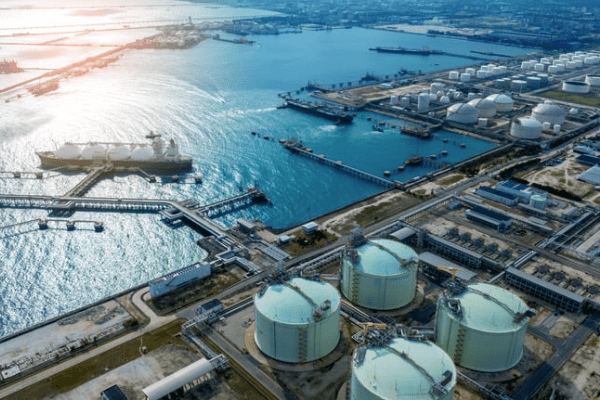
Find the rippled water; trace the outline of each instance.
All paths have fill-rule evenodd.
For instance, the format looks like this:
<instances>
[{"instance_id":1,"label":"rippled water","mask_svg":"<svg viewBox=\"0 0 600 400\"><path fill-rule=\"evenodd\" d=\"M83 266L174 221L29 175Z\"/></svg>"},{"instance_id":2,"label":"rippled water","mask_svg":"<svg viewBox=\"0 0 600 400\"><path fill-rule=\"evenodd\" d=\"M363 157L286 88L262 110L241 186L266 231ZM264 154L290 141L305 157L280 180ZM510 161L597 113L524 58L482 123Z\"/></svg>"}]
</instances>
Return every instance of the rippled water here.
<instances>
[{"instance_id":1,"label":"rippled water","mask_svg":"<svg viewBox=\"0 0 600 400\"><path fill-rule=\"evenodd\" d=\"M26 97L0 106L0 170L35 170L40 162L33 152L54 149L66 141L79 142L98 141L143 142L150 129L178 141L182 152L193 157L195 172L204 175L203 185L162 183L150 184L136 176L119 175L101 182L88 191L88 196L159 198L182 200L192 198L203 204L239 194L239 187L258 185L272 200L275 206L255 206L219 219L225 226L240 217L259 218L276 229L296 224L378 192L383 188L289 153L279 143L249 134L252 129L276 139L297 135L316 152L380 176L384 170L393 170L413 154L427 155L448 150L448 161L457 161L493 147L491 143L442 131L432 140L424 141L389 131L373 133L366 113L360 113L352 126L336 126L323 119L288 110L277 110L279 92L299 89L310 80L324 83L345 82L359 79L367 70L379 74L394 74L399 68L429 70L458 67L471 62L461 58L385 55L367 51L370 46L452 46L456 52L483 49L517 55L525 50L388 32L354 29L350 30L256 37L257 45L252 46L206 41L187 51L154 50L130 51L114 64L81 77L62 81L58 90L42 97ZM64 225L52 225L48 231L38 231L36 223L0 229L0 308L0 337L197 261L206 254L194 243L200 236L186 227L174 229L163 224L157 214L75 213L74 219L103 221L106 229L100 234L82 226L68 232ZM0 179L0 193L60 195L76 184L83 174L59 174L47 179ZM37 219L46 215L43 211L0 209L1 226ZM425 168L415 168L393 177L403 181L429 171Z\"/></svg>"}]
</instances>

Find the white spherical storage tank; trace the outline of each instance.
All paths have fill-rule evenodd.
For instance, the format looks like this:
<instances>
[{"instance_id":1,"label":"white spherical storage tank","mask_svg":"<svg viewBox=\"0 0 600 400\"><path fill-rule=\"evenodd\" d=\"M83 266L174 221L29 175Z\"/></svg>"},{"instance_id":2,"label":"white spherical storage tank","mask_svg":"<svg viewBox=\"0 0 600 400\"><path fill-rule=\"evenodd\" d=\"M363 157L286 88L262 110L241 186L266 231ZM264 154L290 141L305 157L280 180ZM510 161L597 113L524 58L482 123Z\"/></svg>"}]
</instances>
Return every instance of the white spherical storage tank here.
<instances>
[{"instance_id":1,"label":"white spherical storage tank","mask_svg":"<svg viewBox=\"0 0 600 400\"><path fill-rule=\"evenodd\" d=\"M107 157L111 160L124 160L130 157L130 152L125 146L121 146L117 145L109 148L107 153Z\"/></svg>"},{"instance_id":2,"label":"white spherical storage tank","mask_svg":"<svg viewBox=\"0 0 600 400\"><path fill-rule=\"evenodd\" d=\"M350 400L452 400L456 383L456 369L450 357L439 347L429 342L412 340L400 337L393 339L384 345L360 346L353 355Z\"/></svg>"},{"instance_id":3,"label":"white spherical storage tank","mask_svg":"<svg viewBox=\"0 0 600 400\"><path fill-rule=\"evenodd\" d=\"M449 107L447 111L447 120L464 124L472 124L476 123L479 115L478 110L474 107L468 104L464 103L458 103Z\"/></svg>"},{"instance_id":4,"label":"white spherical storage tank","mask_svg":"<svg viewBox=\"0 0 600 400\"><path fill-rule=\"evenodd\" d=\"M588 93L590 89L590 85L588 83L579 81L564 81L562 85L562 89L564 92L582 94Z\"/></svg>"},{"instance_id":5,"label":"white spherical storage tank","mask_svg":"<svg viewBox=\"0 0 600 400\"><path fill-rule=\"evenodd\" d=\"M284 281L275 283L263 288L254 298L255 310L255 340L260 350L268 356L280 361L295 363L312 361L323 357L330 353L338 344L340 336L339 328L341 299L337 290L330 284L315 280L296 277Z\"/></svg>"},{"instance_id":6,"label":"white spherical storage tank","mask_svg":"<svg viewBox=\"0 0 600 400\"><path fill-rule=\"evenodd\" d=\"M473 370L485 372L496 372L510 369L519 362L523 354L523 344L527 327L528 318L531 314L527 306L520 298L508 291L493 285L482 283L469 284L463 291L448 292L448 295L439 297L436 319L436 344L446 351L456 364Z\"/></svg>"},{"instance_id":7,"label":"white spherical storage tank","mask_svg":"<svg viewBox=\"0 0 600 400\"><path fill-rule=\"evenodd\" d=\"M532 117L543 123L544 122L549 122L554 125L562 125L564 122L567 114L565 110L555 104L551 102L547 102L537 105L532 111Z\"/></svg>"},{"instance_id":8,"label":"white spherical storage tank","mask_svg":"<svg viewBox=\"0 0 600 400\"><path fill-rule=\"evenodd\" d=\"M139 146L141 147L136 147L131 153L131 159L133 160L140 161L144 161L152 159L154 153L153 149L149 146Z\"/></svg>"},{"instance_id":9,"label":"white spherical storage tank","mask_svg":"<svg viewBox=\"0 0 600 400\"><path fill-rule=\"evenodd\" d=\"M514 100L510 96L502 94L494 94L485 98L494 102L497 106L497 112L508 112L513 110L514 104Z\"/></svg>"},{"instance_id":10,"label":"white spherical storage tank","mask_svg":"<svg viewBox=\"0 0 600 400\"><path fill-rule=\"evenodd\" d=\"M106 148L101 145L92 143L87 146L82 150L81 154L81 158L86 160L97 159L102 159L106 157Z\"/></svg>"},{"instance_id":11,"label":"white spherical storage tank","mask_svg":"<svg viewBox=\"0 0 600 400\"><path fill-rule=\"evenodd\" d=\"M55 153L55 157L57 158L64 159L74 159L79 157L81 153L81 149L77 146L71 143L66 143L60 147Z\"/></svg>"},{"instance_id":12,"label":"white spherical storage tank","mask_svg":"<svg viewBox=\"0 0 600 400\"><path fill-rule=\"evenodd\" d=\"M540 139L543 127L541 122L533 118L523 117L519 117L512 121L510 131L510 135L517 138L533 140Z\"/></svg>"},{"instance_id":13,"label":"white spherical storage tank","mask_svg":"<svg viewBox=\"0 0 600 400\"><path fill-rule=\"evenodd\" d=\"M344 252L342 259L342 293L355 304L364 307L377 310L390 310L402 307L410 303L415 298L418 263L418 257L414 250L403 244L395 241L384 239L376 239L362 243L349 245Z\"/></svg>"},{"instance_id":14,"label":"white spherical storage tank","mask_svg":"<svg viewBox=\"0 0 600 400\"><path fill-rule=\"evenodd\" d=\"M468 102L468 104L474 107L478 110L479 114L478 113L479 118L491 118L495 116L497 110L497 106L494 102L487 99L477 98L479 99L474 99Z\"/></svg>"}]
</instances>

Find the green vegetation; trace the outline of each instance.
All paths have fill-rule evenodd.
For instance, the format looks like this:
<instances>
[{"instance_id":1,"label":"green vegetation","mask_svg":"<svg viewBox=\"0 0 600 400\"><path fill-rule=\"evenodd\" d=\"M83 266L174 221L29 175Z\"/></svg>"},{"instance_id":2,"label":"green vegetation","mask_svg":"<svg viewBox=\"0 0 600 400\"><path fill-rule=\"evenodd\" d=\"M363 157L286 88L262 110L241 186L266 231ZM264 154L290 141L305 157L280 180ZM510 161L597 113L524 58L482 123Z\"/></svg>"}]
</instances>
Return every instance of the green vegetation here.
<instances>
[{"instance_id":1,"label":"green vegetation","mask_svg":"<svg viewBox=\"0 0 600 400\"><path fill-rule=\"evenodd\" d=\"M462 180L466 177L462 174L456 174L451 176L450 176L437 182L440 186L449 186Z\"/></svg>"},{"instance_id":2,"label":"green vegetation","mask_svg":"<svg viewBox=\"0 0 600 400\"><path fill-rule=\"evenodd\" d=\"M559 100L591 106L595 107L600 106L600 99L595 97L592 95L582 95L563 92L551 91L544 93L544 96L553 99Z\"/></svg>"},{"instance_id":3,"label":"green vegetation","mask_svg":"<svg viewBox=\"0 0 600 400\"><path fill-rule=\"evenodd\" d=\"M140 348L140 342L150 351L172 343L186 346L185 342L173 336L181 332L181 327L185 320L181 319L151 332L144 334L141 338L137 338L109 350L91 359L84 361L49 378L28 387L12 396L11 400L26 400L46 398L52 398L73 389L114 369L138 358L142 355Z\"/></svg>"},{"instance_id":4,"label":"green vegetation","mask_svg":"<svg viewBox=\"0 0 600 400\"><path fill-rule=\"evenodd\" d=\"M293 256L305 253L324 246L330 243L337 241L337 237L323 230L317 230L310 235L305 235L302 231L298 231L293 234L297 237L283 249Z\"/></svg>"},{"instance_id":5,"label":"green vegetation","mask_svg":"<svg viewBox=\"0 0 600 400\"><path fill-rule=\"evenodd\" d=\"M512 176L518 172L529 169L531 166L539 164L540 160L539 158L535 158L515 165L511 167L504 169L500 174L501 179L510 179L517 180Z\"/></svg>"}]
</instances>

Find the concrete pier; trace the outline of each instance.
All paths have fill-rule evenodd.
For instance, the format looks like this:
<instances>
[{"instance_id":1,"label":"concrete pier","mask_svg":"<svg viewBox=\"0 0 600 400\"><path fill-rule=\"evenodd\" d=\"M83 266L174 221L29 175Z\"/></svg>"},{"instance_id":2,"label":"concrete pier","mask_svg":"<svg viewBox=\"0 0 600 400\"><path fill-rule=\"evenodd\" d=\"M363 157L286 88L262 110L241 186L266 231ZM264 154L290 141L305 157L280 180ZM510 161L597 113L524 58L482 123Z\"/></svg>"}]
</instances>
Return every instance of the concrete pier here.
<instances>
[{"instance_id":1,"label":"concrete pier","mask_svg":"<svg viewBox=\"0 0 600 400\"><path fill-rule=\"evenodd\" d=\"M316 155L311 152L307 151L301 143L291 142L287 142L283 145L293 153L297 154L333 167L347 173L368 181L378 184L387 188L391 188L396 187L396 183L391 181L345 165L340 161L335 161L328 159L322 155Z\"/></svg>"}]
</instances>

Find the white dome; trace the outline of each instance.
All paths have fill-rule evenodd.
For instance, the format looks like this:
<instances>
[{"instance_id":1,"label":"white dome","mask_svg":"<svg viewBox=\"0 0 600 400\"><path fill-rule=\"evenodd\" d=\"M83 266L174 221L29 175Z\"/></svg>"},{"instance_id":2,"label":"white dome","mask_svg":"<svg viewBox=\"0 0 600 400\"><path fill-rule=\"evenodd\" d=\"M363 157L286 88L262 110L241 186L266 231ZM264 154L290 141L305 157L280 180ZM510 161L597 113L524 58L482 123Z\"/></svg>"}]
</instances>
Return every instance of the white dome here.
<instances>
[{"instance_id":1,"label":"white dome","mask_svg":"<svg viewBox=\"0 0 600 400\"><path fill-rule=\"evenodd\" d=\"M108 150L107 155L109 159L114 160L124 160L128 158L129 158L130 154L129 150L126 147L122 146L113 146Z\"/></svg>"},{"instance_id":2,"label":"white dome","mask_svg":"<svg viewBox=\"0 0 600 400\"><path fill-rule=\"evenodd\" d=\"M532 140L540 138L543 127L542 123L537 120L533 118L525 117L520 117L513 120L510 130L511 135L518 138Z\"/></svg>"},{"instance_id":3,"label":"white dome","mask_svg":"<svg viewBox=\"0 0 600 400\"><path fill-rule=\"evenodd\" d=\"M74 159L79 157L81 153L81 151L79 147L70 143L66 143L60 147L55 153L55 157L61 159Z\"/></svg>"},{"instance_id":4,"label":"white dome","mask_svg":"<svg viewBox=\"0 0 600 400\"><path fill-rule=\"evenodd\" d=\"M468 104L478 109L480 118L490 118L496 116L497 106L493 101L487 99L477 98L479 99L474 99L468 102Z\"/></svg>"},{"instance_id":5,"label":"white dome","mask_svg":"<svg viewBox=\"0 0 600 400\"><path fill-rule=\"evenodd\" d=\"M141 161L149 160L152 158L153 154L153 149L149 146L142 146L134 149L131 153L131 158L132 160Z\"/></svg>"},{"instance_id":6,"label":"white dome","mask_svg":"<svg viewBox=\"0 0 600 400\"><path fill-rule=\"evenodd\" d=\"M83 149L81 153L81 158L84 159L88 160L93 159L103 159L106 155L106 149L104 146L96 144L90 144Z\"/></svg>"},{"instance_id":7,"label":"white dome","mask_svg":"<svg viewBox=\"0 0 600 400\"><path fill-rule=\"evenodd\" d=\"M494 102L497 106L497 112L507 112L513 110L514 100L510 97L506 95L502 94L494 94L487 97L486 99Z\"/></svg>"},{"instance_id":8,"label":"white dome","mask_svg":"<svg viewBox=\"0 0 600 400\"><path fill-rule=\"evenodd\" d=\"M445 96L447 95L440 97L440 102L443 104L448 104L450 103L450 99L449 96Z\"/></svg>"},{"instance_id":9,"label":"white dome","mask_svg":"<svg viewBox=\"0 0 600 400\"><path fill-rule=\"evenodd\" d=\"M466 124L471 124L476 123L479 115L479 113L477 109L471 105L464 103L455 104L448 108L447 113L447 120L450 121Z\"/></svg>"},{"instance_id":10,"label":"white dome","mask_svg":"<svg viewBox=\"0 0 600 400\"><path fill-rule=\"evenodd\" d=\"M541 122L549 122L554 125L561 125L564 123L566 115L566 111L552 102L546 102L543 104L538 104L532 111L532 117L536 119Z\"/></svg>"}]
</instances>

